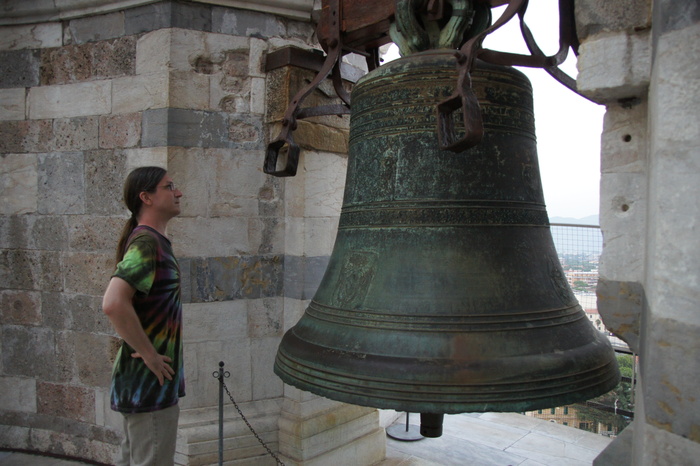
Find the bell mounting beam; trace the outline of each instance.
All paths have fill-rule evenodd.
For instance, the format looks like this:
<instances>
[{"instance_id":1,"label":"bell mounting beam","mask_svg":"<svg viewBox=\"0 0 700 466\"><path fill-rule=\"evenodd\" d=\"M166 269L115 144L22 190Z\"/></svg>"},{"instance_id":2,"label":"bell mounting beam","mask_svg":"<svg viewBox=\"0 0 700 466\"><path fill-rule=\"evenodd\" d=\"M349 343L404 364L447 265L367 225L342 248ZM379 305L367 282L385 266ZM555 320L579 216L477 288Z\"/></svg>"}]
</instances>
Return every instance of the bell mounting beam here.
<instances>
[{"instance_id":1,"label":"bell mounting beam","mask_svg":"<svg viewBox=\"0 0 700 466\"><path fill-rule=\"evenodd\" d=\"M342 84L340 65L344 54L352 52L366 56L370 72L379 65L378 47L392 41L391 33L400 17L421 16L420 20L430 22L447 21L446 33L455 35L449 28L454 26L457 14L471 4L493 7L507 5L503 14L493 25L474 35L455 52L459 72L454 94L437 105L438 120L437 131L440 148L457 152L478 144L483 136L480 109L471 89L470 72L477 58L488 63L511 66L540 67L568 88L576 92L576 82L558 67L565 59L570 48L577 54L579 45L575 30L573 0L559 0L559 22L560 44L558 53L547 57L539 47L524 20L529 0L323 0L320 20L316 32L326 56L315 78L294 96L282 118L282 128L277 138L268 144L263 170L267 174L282 177L295 175L299 159L300 147L294 142L293 133L297 126L297 119L323 115L341 115L350 113L351 99ZM531 55L523 55L482 48L484 38L517 15L519 19L521 31ZM309 108L300 108L303 102L329 75L342 104ZM463 114L463 127L457 129L456 116L460 109ZM278 167L284 157L283 167ZM414 33L417 28L408 28ZM445 8L446 2L452 8ZM404 20L406 26L410 20Z\"/></svg>"}]
</instances>

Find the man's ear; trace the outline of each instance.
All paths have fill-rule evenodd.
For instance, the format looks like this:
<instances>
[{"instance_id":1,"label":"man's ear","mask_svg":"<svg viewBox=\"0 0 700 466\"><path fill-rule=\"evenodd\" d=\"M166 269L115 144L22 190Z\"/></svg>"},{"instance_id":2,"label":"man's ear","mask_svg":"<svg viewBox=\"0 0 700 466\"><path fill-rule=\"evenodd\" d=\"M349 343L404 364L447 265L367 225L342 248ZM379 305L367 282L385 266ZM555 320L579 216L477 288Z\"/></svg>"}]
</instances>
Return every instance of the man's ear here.
<instances>
[{"instance_id":1,"label":"man's ear","mask_svg":"<svg viewBox=\"0 0 700 466\"><path fill-rule=\"evenodd\" d=\"M144 205L151 205L152 201L150 197L150 193L149 193L146 191L142 191L139 195L139 197Z\"/></svg>"}]
</instances>

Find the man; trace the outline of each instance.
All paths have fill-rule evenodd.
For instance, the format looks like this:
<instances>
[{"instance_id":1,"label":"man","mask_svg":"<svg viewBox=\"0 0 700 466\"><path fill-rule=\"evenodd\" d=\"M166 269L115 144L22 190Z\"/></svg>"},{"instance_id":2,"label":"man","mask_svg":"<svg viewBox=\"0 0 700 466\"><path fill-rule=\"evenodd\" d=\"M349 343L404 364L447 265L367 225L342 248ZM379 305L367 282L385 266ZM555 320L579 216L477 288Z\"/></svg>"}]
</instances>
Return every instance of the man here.
<instances>
[{"instance_id":1,"label":"man","mask_svg":"<svg viewBox=\"0 0 700 466\"><path fill-rule=\"evenodd\" d=\"M117 267L106 290L103 300L103 309L119 336L124 340L114 363L111 388L111 407L124 415L124 439L118 465L173 465L179 413L178 401L185 393L182 348L182 309L180 295L180 271L165 231L168 221L180 213L181 194L165 170L159 167L140 167L131 172L124 185L124 202L132 214L123 231L117 247Z\"/></svg>"}]
</instances>

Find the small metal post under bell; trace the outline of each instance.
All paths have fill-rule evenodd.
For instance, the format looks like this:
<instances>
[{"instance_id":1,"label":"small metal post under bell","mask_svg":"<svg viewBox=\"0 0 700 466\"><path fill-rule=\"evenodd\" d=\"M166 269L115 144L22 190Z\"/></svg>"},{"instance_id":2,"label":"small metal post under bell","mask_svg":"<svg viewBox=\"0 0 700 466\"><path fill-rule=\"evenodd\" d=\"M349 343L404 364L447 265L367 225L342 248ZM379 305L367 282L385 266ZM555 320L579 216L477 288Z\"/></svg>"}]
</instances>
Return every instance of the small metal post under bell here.
<instances>
[{"instance_id":1,"label":"small metal post under bell","mask_svg":"<svg viewBox=\"0 0 700 466\"><path fill-rule=\"evenodd\" d=\"M409 424L409 419L410 413L406 411L406 417L405 426L398 423L388 427L386 430L388 436L394 439L404 441L414 441L421 440L425 437L420 432L419 426Z\"/></svg>"}]
</instances>

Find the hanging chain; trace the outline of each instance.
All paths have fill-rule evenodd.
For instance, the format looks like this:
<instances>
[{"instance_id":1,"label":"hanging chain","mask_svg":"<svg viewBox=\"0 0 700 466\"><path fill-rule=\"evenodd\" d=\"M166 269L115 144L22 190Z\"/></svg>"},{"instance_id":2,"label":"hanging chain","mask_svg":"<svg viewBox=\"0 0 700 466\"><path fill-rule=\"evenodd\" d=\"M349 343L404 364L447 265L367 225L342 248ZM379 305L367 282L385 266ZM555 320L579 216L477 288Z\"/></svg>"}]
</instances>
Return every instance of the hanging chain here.
<instances>
[{"instance_id":1,"label":"hanging chain","mask_svg":"<svg viewBox=\"0 0 700 466\"><path fill-rule=\"evenodd\" d=\"M249 429L253 434L258 441L265 449L276 461L277 465L285 466L283 462L279 458L269 447L262 439L253 428L247 419L234 399L225 383L224 384L223 377L219 380L230 399L235 408Z\"/></svg>"}]
</instances>

